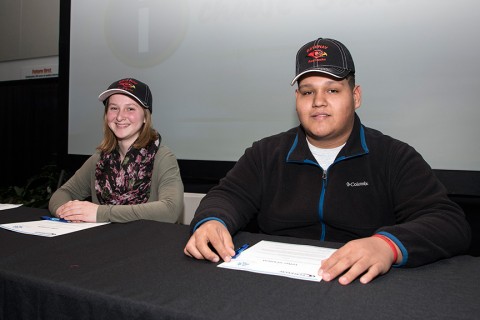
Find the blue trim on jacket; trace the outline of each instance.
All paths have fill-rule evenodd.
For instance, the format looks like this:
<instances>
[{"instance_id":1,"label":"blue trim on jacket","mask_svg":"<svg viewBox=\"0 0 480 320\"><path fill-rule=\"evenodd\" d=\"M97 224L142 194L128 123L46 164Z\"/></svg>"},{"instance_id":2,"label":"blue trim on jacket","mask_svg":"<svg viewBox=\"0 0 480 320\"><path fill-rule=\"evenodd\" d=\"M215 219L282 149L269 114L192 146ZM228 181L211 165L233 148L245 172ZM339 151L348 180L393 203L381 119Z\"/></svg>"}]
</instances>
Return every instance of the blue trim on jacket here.
<instances>
[{"instance_id":1,"label":"blue trim on jacket","mask_svg":"<svg viewBox=\"0 0 480 320\"><path fill-rule=\"evenodd\" d=\"M392 267L400 267L404 265L405 265L408 260L408 253L406 249L399 239L397 238L393 235L387 232L381 231L376 234L379 234L385 236L395 243L398 247L400 250L402 254L402 260L400 263L392 265L394 266Z\"/></svg>"},{"instance_id":2,"label":"blue trim on jacket","mask_svg":"<svg viewBox=\"0 0 480 320\"><path fill-rule=\"evenodd\" d=\"M208 221L215 220L221 222L227 229L227 226L223 220L215 217L210 217L203 219L196 224L193 229L192 233L196 231L196 229L202 225L204 223Z\"/></svg>"}]
</instances>

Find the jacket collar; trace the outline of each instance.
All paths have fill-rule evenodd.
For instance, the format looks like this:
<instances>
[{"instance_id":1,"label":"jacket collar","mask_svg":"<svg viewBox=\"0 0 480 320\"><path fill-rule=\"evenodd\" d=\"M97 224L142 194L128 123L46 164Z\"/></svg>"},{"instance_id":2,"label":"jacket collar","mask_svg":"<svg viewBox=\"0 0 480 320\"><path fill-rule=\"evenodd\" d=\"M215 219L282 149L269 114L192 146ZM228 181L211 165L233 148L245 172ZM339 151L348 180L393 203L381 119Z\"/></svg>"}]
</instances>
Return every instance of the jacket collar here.
<instances>
[{"instance_id":1,"label":"jacket collar","mask_svg":"<svg viewBox=\"0 0 480 320\"><path fill-rule=\"evenodd\" d=\"M339 160L362 155L369 152L365 136L364 128L357 114L355 112L354 125L352 131L348 139L346 144L337 157L337 160ZM286 162L318 164L310 151L306 140L306 136L304 128L301 125L297 127L297 133L286 157Z\"/></svg>"}]
</instances>

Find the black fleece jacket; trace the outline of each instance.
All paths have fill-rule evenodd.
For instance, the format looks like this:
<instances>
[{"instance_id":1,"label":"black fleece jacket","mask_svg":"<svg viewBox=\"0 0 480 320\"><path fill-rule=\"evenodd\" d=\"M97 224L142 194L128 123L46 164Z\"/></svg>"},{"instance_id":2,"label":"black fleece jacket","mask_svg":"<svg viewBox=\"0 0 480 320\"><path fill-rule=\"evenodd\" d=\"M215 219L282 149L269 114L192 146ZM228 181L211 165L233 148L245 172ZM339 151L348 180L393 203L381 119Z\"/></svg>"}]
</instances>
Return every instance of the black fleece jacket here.
<instances>
[{"instance_id":1,"label":"black fleece jacket","mask_svg":"<svg viewBox=\"0 0 480 320\"><path fill-rule=\"evenodd\" d=\"M449 199L445 189L421 155L407 144L387 136L376 130L364 127L356 114L353 130L346 144L339 153L334 163L325 172L318 164L308 147L304 130L301 126L256 142L249 148L232 169L203 199L191 224L192 232L202 223L211 219L220 219L232 234L245 227L252 218L256 218L261 232L268 234L289 236L338 242L345 242L379 233L387 236L398 245L403 255L403 261L398 265L417 266L465 252L470 243L471 233L469 225L461 208Z\"/></svg>"}]
</instances>

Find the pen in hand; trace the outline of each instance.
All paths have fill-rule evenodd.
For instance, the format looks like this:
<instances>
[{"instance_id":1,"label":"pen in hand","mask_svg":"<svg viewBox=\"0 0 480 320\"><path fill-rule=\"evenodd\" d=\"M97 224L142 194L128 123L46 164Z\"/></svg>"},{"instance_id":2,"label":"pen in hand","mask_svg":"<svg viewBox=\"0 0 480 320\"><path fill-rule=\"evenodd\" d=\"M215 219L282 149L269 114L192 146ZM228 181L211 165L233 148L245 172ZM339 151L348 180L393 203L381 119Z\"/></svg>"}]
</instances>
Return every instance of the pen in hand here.
<instances>
[{"instance_id":1,"label":"pen in hand","mask_svg":"<svg viewBox=\"0 0 480 320\"><path fill-rule=\"evenodd\" d=\"M242 245L240 248L239 248L235 250L235 255L231 258L234 259L240 255L241 253L242 252L248 248L250 246L247 244Z\"/></svg>"},{"instance_id":2,"label":"pen in hand","mask_svg":"<svg viewBox=\"0 0 480 320\"><path fill-rule=\"evenodd\" d=\"M43 216L41 217L43 220L47 220L60 222L64 222L68 223L69 221L67 220L55 217L47 216Z\"/></svg>"}]
</instances>

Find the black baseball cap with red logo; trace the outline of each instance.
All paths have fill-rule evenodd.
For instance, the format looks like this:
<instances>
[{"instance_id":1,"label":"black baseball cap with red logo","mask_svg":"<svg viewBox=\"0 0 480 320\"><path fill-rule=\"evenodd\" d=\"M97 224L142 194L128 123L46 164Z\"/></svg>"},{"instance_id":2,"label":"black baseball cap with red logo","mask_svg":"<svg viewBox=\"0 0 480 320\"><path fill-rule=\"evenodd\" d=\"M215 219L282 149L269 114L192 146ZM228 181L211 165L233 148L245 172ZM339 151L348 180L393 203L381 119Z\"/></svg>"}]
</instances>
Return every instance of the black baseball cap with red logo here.
<instances>
[{"instance_id":1,"label":"black baseball cap with red logo","mask_svg":"<svg viewBox=\"0 0 480 320\"><path fill-rule=\"evenodd\" d=\"M109 86L107 90L103 92L99 95L98 99L105 104L107 100L111 95L116 94L123 94L128 96L132 98L138 102L143 108L148 109L152 114L152 95L148 85L140 81L133 78L125 78L114 82Z\"/></svg>"},{"instance_id":2,"label":"black baseball cap with red logo","mask_svg":"<svg viewBox=\"0 0 480 320\"><path fill-rule=\"evenodd\" d=\"M340 42L334 39L320 38L310 42L301 47L297 53L296 60L296 74L290 85L293 85L302 76L311 72L316 72L325 74L340 79L344 79L350 74L355 74L355 69L353 59L348 49Z\"/></svg>"}]
</instances>

